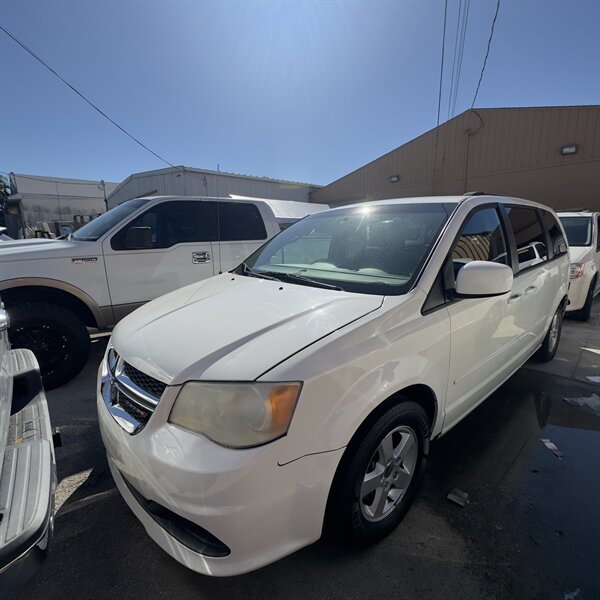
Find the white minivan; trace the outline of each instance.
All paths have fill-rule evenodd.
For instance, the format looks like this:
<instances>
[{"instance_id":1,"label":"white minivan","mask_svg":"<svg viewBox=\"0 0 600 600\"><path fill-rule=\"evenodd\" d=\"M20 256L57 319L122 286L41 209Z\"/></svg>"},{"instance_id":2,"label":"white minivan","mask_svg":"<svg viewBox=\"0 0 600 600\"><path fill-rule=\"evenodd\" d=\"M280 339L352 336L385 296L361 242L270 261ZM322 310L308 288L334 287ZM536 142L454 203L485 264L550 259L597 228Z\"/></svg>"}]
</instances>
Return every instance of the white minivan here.
<instances>
[{"instance_id":1,"label":"white minivan","mask_svg":"<svg viewBox=\"0 0 600 600\"><path fill-rule=\"evenodd\" d=\"M171 556L197 572L219 576L239 574L261 567L319 539L325 525L361 544L373 543L397 527L413 500L432 440L447 432L511 376L532 354L549 361L556 353L568 292L569 258L563 230L552 209L525 200L484 195L379 201L329 210L303 219L268 242L232 271L172 292L140 308L117 324L99 370L97 399L100 427L112 474L124 499L152 537ZM539 250L539 262L520 251L533 245Z\"/></svg>"},{"instance_id":2,"label":"white minivan","mask_svg":"<svg viewBox=\"0 0 600 600\"><path fill-rule=\"evenodd\" d=\"M583 321L590 320L593 298L600 293L600 212L580 211L561 212L557 213L568 238L571 265L570 272L569 303L567 307L570 316Z\"/></svg>"}]
</instances>

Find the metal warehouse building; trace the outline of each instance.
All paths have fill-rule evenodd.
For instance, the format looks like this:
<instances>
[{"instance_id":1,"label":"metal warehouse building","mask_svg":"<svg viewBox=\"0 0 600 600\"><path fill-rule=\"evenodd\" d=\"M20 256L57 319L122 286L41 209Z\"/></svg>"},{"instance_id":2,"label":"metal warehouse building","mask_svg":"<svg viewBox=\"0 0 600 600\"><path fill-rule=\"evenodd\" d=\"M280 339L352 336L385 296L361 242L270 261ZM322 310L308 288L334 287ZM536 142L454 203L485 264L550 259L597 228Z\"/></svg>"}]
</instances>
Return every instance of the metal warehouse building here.
<instances>
[{"instance_id":1,"label":"metal warehouse building","mask_svg":"<svg viewBox=\"0 0 600 600\"><path fill-rule=\"evenodd\" d=\"M310 193L319 189L316 185L280 180L263 177L257 177L178 166L170 168L132 174L115 188L116 189L107 197L108 207L111 208L129 199L146 196L157 195L213 196L227 197L231 195L303 202L309 202Z\"/></svg>"},{"instance_id":2,"label":"metal warehouse building","mask_svg":"<svg viewBox=\"0 0 600 600\"><path fill-rule=\"evenodd\" d=\"M600 210L600 106L476 109L467 111L334 182L312 193L310 201L331 204L390 198L436 195L453 195L475 190L489 193L521 197L541 202L558 209L581 207Z\"/></svg>"},{"instance_id":3,"label":"metal warehouse building","mask_svg":"<svg viewBox=\"0 0 600 600\"><path fill-rule=\"evenodd\" d=\"M116 183L101 181L62 178L10 173L10 184L11 194L7 199L5 219L9 235L16 238L34 235L36 231L46 229L56 236L72 230L106 211L105 198L117 187Z\"/></svg>"}]
</instances>

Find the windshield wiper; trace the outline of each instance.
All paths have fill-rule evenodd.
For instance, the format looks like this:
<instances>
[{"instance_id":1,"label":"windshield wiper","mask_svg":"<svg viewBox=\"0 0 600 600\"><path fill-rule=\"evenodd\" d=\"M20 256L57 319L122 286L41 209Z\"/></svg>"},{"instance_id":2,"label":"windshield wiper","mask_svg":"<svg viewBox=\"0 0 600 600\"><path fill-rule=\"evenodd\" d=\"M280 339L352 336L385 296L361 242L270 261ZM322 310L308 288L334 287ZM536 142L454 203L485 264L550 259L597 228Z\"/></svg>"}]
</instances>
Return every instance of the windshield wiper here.
<instances>
[{"instance_id":1,"label":"windshield wiper","mask_svg":"<svg viewBox=\"0 0 600 600\"><path fill-rule=\"evenodd\" d=\"M295 273L279 273L278 271L277 276L284 280L302 282L308 284L312 286L321 288L326 289L331 289L341 291L345 289L339 286L318 281Z\"/></svg>"},{"instance_id":2,"label":"windshield wiper","mask_svg":"<svg viewBox=\"0 0 600 600\"><path fill-rule=\"evenodd\" d=\"M242 262L240 266L243 274L247 276L250 276L275 281L281 281L277 277L267 274L260 272L255 271L244 262Z\"/></svg>"}]
</instances>

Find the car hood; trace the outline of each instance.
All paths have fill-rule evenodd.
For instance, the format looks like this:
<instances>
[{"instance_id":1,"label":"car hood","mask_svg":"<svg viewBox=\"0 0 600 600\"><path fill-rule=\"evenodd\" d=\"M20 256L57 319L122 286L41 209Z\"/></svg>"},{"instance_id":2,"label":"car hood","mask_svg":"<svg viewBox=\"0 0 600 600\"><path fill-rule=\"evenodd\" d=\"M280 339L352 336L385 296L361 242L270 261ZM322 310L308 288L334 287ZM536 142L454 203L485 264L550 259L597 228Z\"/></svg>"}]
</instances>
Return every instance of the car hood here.
<instances>
[{"instance_id":1,"label":"car hood","mask_svg":"<svg viewBox=\"0 0 600 600\"><path fill-rule=\"evenodd\" d=\"M118 353L134 367L168 384L178 384L190 380L221 380L252 381L290 356L340 328L381 307L383 296L350 293L234 275L227 273L170 293L147 304L121 321L113 332L113 343Z\"/></svg>"},{"instance_id":2,"label":"car hood","mask_svg":"<svg viewBox=\"0 0 600 600\"><path fill-rule=\"evenodd\" d=\"M79 242L72 240L25 239L11 242L2 242L0 245L0 255L3 261L34 260L45 259L77 257L101 256L101 251L96 243L84 242Z\"/></svg>"},{"instance_id":3,"label":"car hood","mask_svg":"<svg viewBox=\"0 0 600 600\"><path fill-rule=\"evenodd\" d=\"M591 259L592 251L592 246L570 246L569 251L570 263L580 263L585 262Z\"/></svg>"}]
</instances>

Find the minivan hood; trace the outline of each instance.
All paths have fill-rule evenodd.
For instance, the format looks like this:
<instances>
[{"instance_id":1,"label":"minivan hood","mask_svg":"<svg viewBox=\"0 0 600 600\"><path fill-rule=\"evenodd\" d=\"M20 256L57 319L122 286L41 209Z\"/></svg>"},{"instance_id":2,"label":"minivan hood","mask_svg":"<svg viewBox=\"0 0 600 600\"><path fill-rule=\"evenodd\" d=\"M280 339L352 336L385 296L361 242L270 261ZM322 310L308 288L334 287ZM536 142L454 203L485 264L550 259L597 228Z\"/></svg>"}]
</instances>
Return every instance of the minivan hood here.
<instances>
[{"instance_id":1,"label":"minivan hood","mask_svg":"<svg viewBox=\"0 0 600 600\"><path fill-rule=\"evenodd\" d=\"M121 321L114 330L112 339L116 350L132 366L168 384L178 384L190 380L252 381L293 354L355 320L379 308L384 300L382 296L350 293L234 275L227 273L177 290L148 303Z\"/></svg>"},{"instance_id":2,"label":"minivan hood","mask_svg":"<svg viewBox=\"0 0 600 600\"><path fill-rule=\"evenodd\" d=\"M586 262L591 259L592 250L592 246L570 246L569 251L570 263L579 263Z\"/></svg>"}]
</instances>

